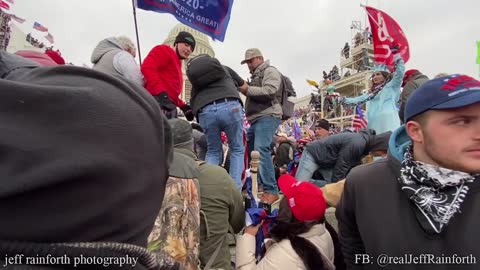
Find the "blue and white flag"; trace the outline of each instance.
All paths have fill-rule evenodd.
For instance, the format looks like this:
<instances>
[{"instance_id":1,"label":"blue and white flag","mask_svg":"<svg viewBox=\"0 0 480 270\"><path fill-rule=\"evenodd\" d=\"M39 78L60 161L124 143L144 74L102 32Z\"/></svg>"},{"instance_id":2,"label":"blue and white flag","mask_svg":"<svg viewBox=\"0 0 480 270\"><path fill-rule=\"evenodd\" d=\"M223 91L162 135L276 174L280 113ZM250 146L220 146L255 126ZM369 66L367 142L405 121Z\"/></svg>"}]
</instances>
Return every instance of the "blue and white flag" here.
<instances>
[{"instance_id":1,"label":"blue and white flag","mask_svg":"<svg viewBox=\"0 0 480 270\"><path fill-rule=\"evenodd\" d=\"M169 13L175 16L178 21L211 37L220 41L224 41L226 30L229 22L231 10L233 5L233 0L137 0L137 8L163 13Z\"/></svg>"}]
</instances>

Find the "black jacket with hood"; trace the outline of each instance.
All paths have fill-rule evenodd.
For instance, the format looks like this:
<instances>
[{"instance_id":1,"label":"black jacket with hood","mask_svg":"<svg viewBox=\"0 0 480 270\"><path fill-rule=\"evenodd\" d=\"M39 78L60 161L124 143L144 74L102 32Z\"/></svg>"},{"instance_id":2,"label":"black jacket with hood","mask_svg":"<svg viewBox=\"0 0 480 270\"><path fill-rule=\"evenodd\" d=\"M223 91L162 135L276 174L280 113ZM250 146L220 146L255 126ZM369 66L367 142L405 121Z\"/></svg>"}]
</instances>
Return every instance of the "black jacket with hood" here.
<instances>
[{"instance_id":1,"label":"black jacket with hood","mask_svg":"<svg viewBox=\"0 0 480 270\"><path fill-rule=\"evenodd\" d=\"M41 67L18 56L0 52L0 175L0 265L4 267L6 255L10 257L19 254L30 257L63 256L70 258L70 264L41 266L35 265L24 269L73 268L74 257L122 257L129 256L138 259L136 264L126 268L143 269L159 269L154 256L146 250L147 239L162 203L168 172L168 162L172 152L172 145L169 127L156 102L146 90L132 83L94 70L71 66ZM106 269L99 263L76 267L91 269ZM23 269L18 265L10 265L7 269ZM108 269L115 269L120 265L110 265Z\"/></svg>"},{"instance_id":2,"label":"black jacket with hood","mask_svg":"<svg viewBox=\"0 0 480 270\"><path fill-rule=\"evenodd\" d=\"M456 214L442 233L433 235L427 233L420 226L416 216L419 212L415 210L415 205L403 192L397 179L400 175L401 161L406 148L411 142L403 126L392 134L387 158L365 165L354 168L347 177L342 197L336 209L336 215L339 226L339 236L348 269L430 269L434 270L459 269L477 269L480 257L480 199L480 179L478 178L470 187L469 193L462 204L461 213ZM454 256L466 257L462 262L457 258L457 263L449 264L441 264L443 259ZM394 263L386 264L382 267L378 263L384 263L385 256L395 257L403 263ZM423 256L423 264L416 264L412 262L414 256L418 257ZM425 262L428 258L432 258L440 263ZM475 260L471 256L475 257L476 264L471 263ZM362 258L366 264L362 265Z\"/></svg>"},{"instance_id":3,"label":"black jacket with hood","mask_svg":"<svg viewBox=\"0 0 480 270\"><path fill-rule=\"evenodd\" d=\"M190 101L194 115L197 115L199 110L211 103L217 100L224 98L237 99L241 102L239 93L237 87L237 82L232 78L235 77L240 77L236 74L232 77L230 73L235 71L231 69L223 66L218 60L207 55L202 55L191 60L187 67L187 75L192 85L191 101Z\"/></svg>"},{"instance_id":4,"label":"black jacket with hood","mask_svg":"<svg viewBox=\"0 0 480 270\"><path fill-rule=\"evenodd\" d=\"M375 135L375 131L370 129L360 130L360 133L343 133L332 135L328 137L317 140L306 145L306 151L313 156L315 161L320 168L333 168L332 182L344 179L350 170L361 163L361 158L369 152L370 146L374 141Z\"/></svg>"}]
</instances>

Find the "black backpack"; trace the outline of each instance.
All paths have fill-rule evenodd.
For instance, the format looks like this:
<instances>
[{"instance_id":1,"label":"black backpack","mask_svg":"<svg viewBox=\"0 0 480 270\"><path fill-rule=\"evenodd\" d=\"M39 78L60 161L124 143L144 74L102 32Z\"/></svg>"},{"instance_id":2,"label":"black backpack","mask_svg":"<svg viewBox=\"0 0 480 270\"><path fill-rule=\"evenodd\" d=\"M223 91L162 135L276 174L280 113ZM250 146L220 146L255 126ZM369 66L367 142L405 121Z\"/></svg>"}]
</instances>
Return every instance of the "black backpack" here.
<instances>
[{"instance_id":1,"label":"black backpack","mask_svg":"<svg viewBox=\"0 0 480 270\"><path fill-rule=\"evenodd\" d=\"M256 104L261 106L255 106L255 112L259 112L265 109L265 106L271 106L271 102L280 104L282 109L282 120L286 120L292 117L294 113L294 102L290 99L296 97L296 93L293 87L291 80L276 69L281 74L281 82L279 88L275 94L267 95L255 96L249 97L255 100ZM262 82L264 77L264 73L266 69L271 67L277 69L273 66L267 66L262 70L258 76L258 81ZM248 113L248 107L247 110Z\"/></svg>"},{"instance_id":2,"label":"black backpack","mask_svg":"<svg viewBox=\"0 0 480 270\"><path fill-rule=\"evenodd\" d=\"M290 79L286 76L282 74L281 75L281 84L279 89L276 95L276 99L278 100L281 105L282 109L282 120L286 120L292 117L294 113L294 103L291 99L296 97L296 93L292 83Z\"/></svg>"}]
</instances>

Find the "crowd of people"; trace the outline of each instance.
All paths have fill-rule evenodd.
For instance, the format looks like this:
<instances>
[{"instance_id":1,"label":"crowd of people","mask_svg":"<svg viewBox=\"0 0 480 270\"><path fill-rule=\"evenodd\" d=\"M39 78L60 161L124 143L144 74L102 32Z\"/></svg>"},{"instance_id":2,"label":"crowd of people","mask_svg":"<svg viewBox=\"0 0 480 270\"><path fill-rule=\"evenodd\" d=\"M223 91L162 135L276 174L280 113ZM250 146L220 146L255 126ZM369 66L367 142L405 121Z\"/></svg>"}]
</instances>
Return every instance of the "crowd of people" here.
<instances>
[{"instance_id":1,"label":"crowd of people","mask_svg":"<svg viewBox=\"0 0 480 270\"><path fill-rule=\"evenodd\" d=\"M26 41L33 46L37 48L38 48L42 49L46 47L46 45L44 43L33 37L32 37L31 33L30 33L26 35Z\"/></svg>"},{"instance_id":2,"label":"crowd of people","mask_svg":"<svg viewBox=\"0 0 480 270\"><path fill-rule=\"evenodd\" d=\"M267 61L259 48L248 48L240 62L250 70L251 79L245 80L218 59L207 55L190 57L197 43L190 32L179 32L172 47L166 44L154 46L140 66L135 63L136 47L128 37L111 37L100 41L91 56L92 69L65 65L49 52L42 55L0 53L0 88L0 100L2 131L0 135L0 176L2 180L0 212L4 217L0 223L0 261L3 267L14 269L20 264L36 269L76 268L101 269L113 258L132 258L132 265L106 265L114 269L377 269L376 258L385 254L390 258L419 257L427 252L436 259L421 269L451 269L454 255L462 261L452 269L477 269L469 260L480 254L477 212L480 202L477 192L480 178L480 81L465 75L446 75L430 80L416 69L405 72L403 61L392 44L396 65L393 70L377 65L371 87L361 96L341 99L346 104L367 105L368 129L336 133L327 119L317 119L307 131L296 136L279 131L283 113L277 93L283 89L282 73ZM261 215L253 215L244 199L248 193L249 159L253 151L259 152L258 182ZM184 59L187 76L192 85L191 100L185 101L180 98L183 86L182 63ZM338 230L325 219L327 207L336 207ZM61 265L48 261L38 265L26 257L65 258ZM395 265L391 259L387 269L414 269L412 262ZM75 257L90 257L95 263L76 264ZM235 259L231 261L230 244L235 243ZM240 95L247 97L244 105Z\"/></svg>"}]
</instances>

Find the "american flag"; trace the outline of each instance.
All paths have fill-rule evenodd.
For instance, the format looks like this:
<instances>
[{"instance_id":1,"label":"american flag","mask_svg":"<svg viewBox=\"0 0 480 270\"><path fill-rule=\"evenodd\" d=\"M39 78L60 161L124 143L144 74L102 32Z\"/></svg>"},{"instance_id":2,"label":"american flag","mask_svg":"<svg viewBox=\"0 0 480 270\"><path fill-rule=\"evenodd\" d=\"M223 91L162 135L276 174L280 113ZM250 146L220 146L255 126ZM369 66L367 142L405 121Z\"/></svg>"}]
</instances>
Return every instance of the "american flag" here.
<instances>
[{"instance_id":1,"label":"american flag","mask_svg":"<svg viewBox=\"0 0 480 270\"><path fill-rule=\"evenodd\" d=\"M35 22L33 26L33 28L39 31L44 32L48 32L48 28L47 28L39 23L37 22Z\"/></svg>"},{"instance_id":2,"label":"american flag","mask_svg":"<svg viewBox=\"0 0 480 270\"><path fill-rule=\"evenodd\" d=\"M365 116L365 113L361 106L357 106L355 110L355 115L353 121L353 125L352 125L355 130L359 130L362 129L367 128L368 121L367 120Z\"/></svg>"},{"instance_id":3,"label":"american flag","mask_svg":"<svg viewBox=\"0 0 480 270\"><path fill-rule=\"evenodd\" d=\"M250 128L250 124L247 119L245 111L243 111L243 127L245 131L247 129Z\"/></svg>"}]
</instances>

